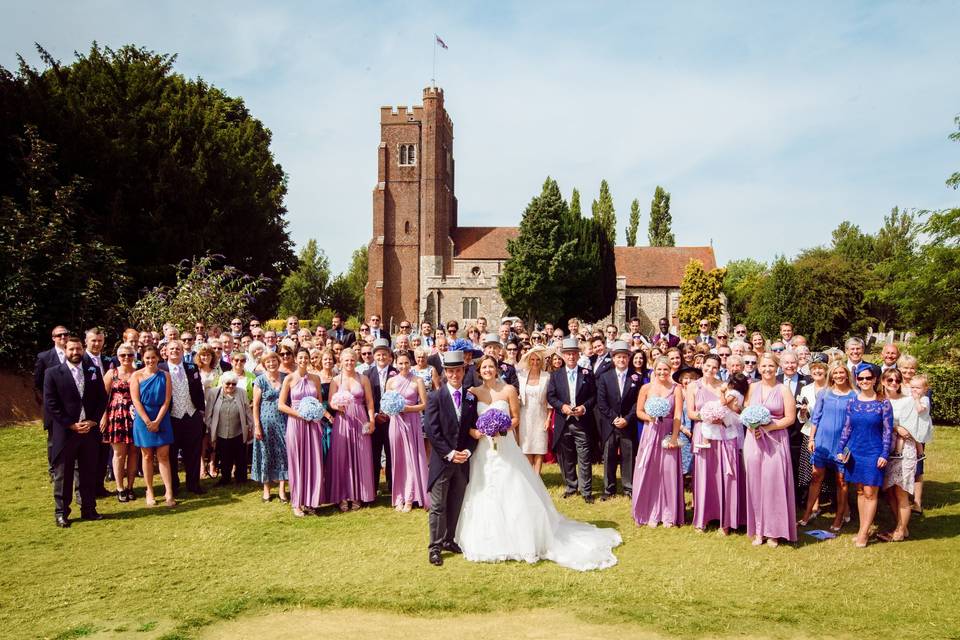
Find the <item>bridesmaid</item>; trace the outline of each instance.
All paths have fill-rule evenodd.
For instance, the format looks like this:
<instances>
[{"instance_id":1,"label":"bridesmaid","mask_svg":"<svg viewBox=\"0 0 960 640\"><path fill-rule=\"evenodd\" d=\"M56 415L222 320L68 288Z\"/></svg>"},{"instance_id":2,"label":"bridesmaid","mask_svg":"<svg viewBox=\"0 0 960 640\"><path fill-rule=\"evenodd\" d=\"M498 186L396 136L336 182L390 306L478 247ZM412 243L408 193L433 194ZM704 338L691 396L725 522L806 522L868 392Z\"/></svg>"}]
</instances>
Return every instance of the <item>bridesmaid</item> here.
<instances>
[{"instance_id":1,"label":"bridesmaid","mask_svg":"<svg viewBox=\"0 0 960 640\"><path fill-rule=\"evenodd\" d=\"M321 421L323 429L323 451L324 461L329 455L330 446L332 435L332 428L335 410L329 406L330 398L330 386L336 374L336 358L333 349L325 349L321 354L320 361L319 378L321 383L322 393L322 397L327 399L327 410Z\"/></svg>"},{"instance_id":2,"label":"bridesmaid","mask_svg":"<svg viewBox=\"0 0 960 640\"><path fill-rule=\"evenodd\" d=\"M394 364L400 373L388 381L385 390L398 392L405 398L406 404L401 415L391 416L389 426L389 438L392 455L392 499L397 511L410 512L415 502L425 509L429 509L429 498L427 464L422 434L421 413L426 405L426 388L423 380L412 372L410 351L399 351L396 356Z\"/></svg>"},{"instance_id":3,"label":"bridesmaid","mask_svg":"<svg viewBox=\"0 0 960 640\"><path fill-rule=\"evenodd\" d=\"M743 453L746 475L747 521L747 535L753 538L753 546L761 545L766 537L768 546L776 547L780 538L793 542L797 541L797 527L792 462L790 453L788 428L796 422L796 407L795 398L787 386L777 382L778 357L769 351L758 356L758 369L761 379L751 385L746 402L747 406L762 405L769 410L772 420L770 424L756 429L744 439Z\"/></svg>"},{"instance_id":4,"label":"bridesmaid","mask_svg":"<svg viewBox=\"0 0 960 640\"><path fill-rule=\"evenodd\" d=\"M334 420L330 455L327 461L330 473L329 490L329 502L339 503L340 512L360 509L362 502L373 502L376 497L376 489L374 485L371 435L375 429L372 392L369 379L355 373L356 357L352 349L344 349L341 353L341 372L331 383L331 406L338 411ZM341 405L332 400L339 392L351 395L351 400Z\"/></svg>"},{"instance_id":5,"label":"bridesmaid","mask_svg":"<svg viewBox=\"0 0 960 640\"><path fill-rule=\"evenodd\" d=\"M284 378L280 391L278 409L288 416L286 430L287 463L292 511L295 517L301 517L321 504L324 490L324 473L322 461L322 429L319 422L304 420L298 413L300 401L309 396L322 401L320 382L316 375L308 373L309 362L309 350L301 349L296 352L295 370Z\"/></svg>"},{"instance_id":6,"label":"bridesmaid","mask_svg":"<svg viewBox=\"0 0 960 640\"><path fill-rule=\"evenodd\" d=\"M278 483L278 495L281 503L287 503L285 485L288 478L286 445L285 440L287 418L278 410L279 396L284 376L279 370L279 356L274 352L265 352L260 359L259 365L266 371L257 377L253 386L253 405L254 437L251 475L253 480L263 485L263 502L270 502L270 484L274 482Z\"/></svg>"},{"instance_id":7,"label":"bridesmaid","mask_svg":"<svg viewBox=\"0 0 960 640\"><path fill-rule=\"evenodd\" d=\"M118 502L126 502L134 499L133 487L137 472L136 449L133 436L132 400L131 395L130 380L135 370L134 365L135 352L133 346L125 343L118 348L117 355L120 365L109 370L103 377L109 402L100 424L103 442L111 445L113 452L112 460L114 477L116 481Z\"/></svg>"},{"instance_id":8,"label":"bridesmaid","mask_svg":"<svg viewBox=\"0 0 960 640\"><path fill-rule=\"evenodd\" d=\"M168 372L158 370L159 352L155 347L145 347L142 356L144 368L131 374L130 379L131 400L136 411L133 423L133 441L141 450L144 476L146 484L146 504L153 507L156 503L153 487L154 461L158 462L165 490L164 498L166 506L175 506L172 487L172 476L169 458L169 445L173 443L173 431L169 414L172 392L172 388Z\"/></svg>"},{"instance_id":9,"label":"bridesmaid","mask_svg":"<svg viewBox=\"0 0 960 640\"><path fill-rule=\"evenodd\" d=\"M701 367L702 378L694 382L689 383L685 391L687 416L694 423L693 434L693 451L694 455L693 486L694 509L693 523L698 531L703 532L710 521L719 519L721 535L728 535L730 529L740 527L743 519L743 477L737 440L722 439L710 440L704 437L700 411L705 404L712 401L723 402L722 383L717 376L720 364L719 356L711 353L705 357Z\"/></svg>"},{"instance_id":10,"label":"bridesmaid","mask_svg":"<svg viewBox=\"0 0 960 640\"><path fill-rule=\"evenodd\" d=\"M646 524L653 528L662 522L665 528L685 524L683 481L678 438L683 402L682 388L671 381L671 369L669 359L661 356L655 363L653 380L641 388L637 401L637 417L649 426L642 430L633 479L633 517L638 525ZM671 411L666 417L655 419L644 411L647 399L655 396L668 399ZM664 438L670 438L667 447L663 444Z\"/></svg>"}]
</instances>

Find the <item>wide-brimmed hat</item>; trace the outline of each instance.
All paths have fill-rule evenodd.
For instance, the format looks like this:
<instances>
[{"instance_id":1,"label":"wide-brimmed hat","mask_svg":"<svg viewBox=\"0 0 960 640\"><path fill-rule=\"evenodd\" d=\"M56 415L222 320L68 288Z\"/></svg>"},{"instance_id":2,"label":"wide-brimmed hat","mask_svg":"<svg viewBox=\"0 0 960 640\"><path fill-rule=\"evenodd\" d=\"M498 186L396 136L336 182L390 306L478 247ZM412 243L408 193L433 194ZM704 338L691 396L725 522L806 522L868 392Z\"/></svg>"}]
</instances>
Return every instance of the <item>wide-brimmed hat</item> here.
<instances>
[{"instance_id":1,"label":"wide-brimmed hat","mask_svg":"<svg viewBox=\"0 0 960 640\"><path fill-rule=\"evenodd\" d=\"M561 352L571 351L575 351L580 352L580 348L578 339L574 337L567 337L569 338L564 338L561 344Z\"/></svg>"},{"instance_id":2,"label":"wide-brimmed hat","mask_svg":"<svg viewBox=\"0 0 960 640\"><path fill-rule=\"evenodd\" d=\"M470 340L459 338L449 345L449 350L460 351L465 354L468 353L473 357L479 357L483 355L482 350L477 348Z\"/></svg>"},{"instance_id":3,"label":"wide-brimmed hat","mask_svg":"<svg viewBox=\"0 0 960 640\"><path fill-rule=\"evenodd\" d=\"M529 360L531 356L536 355L540 357L542 362L542 366L546 367L546 360L548 357L548 349L540 345L536 345L527 350L516 365L516 369L529 370Z\"/></svg>"},{"instance_id":4,"label":"wide-brimmed hat","mask_svg":"<svg viewBox=\"0 0 960 640\"><path fill-rule=\"evenodd\" d=\"M391 351L390 341L384 338L379 338L374 340L372 350L374 353L379 350L384 349L388 351Z\"/></svg>"},{"instance_id":5,"label":"wide-brimmed hat","mask_svg":"<svg viewBox=\"0 0 960 640\"><path fill-rule=\"evenodd\" d=\"M688 373L694 374L697 379L701 378L703 374L701 370L687 364L683 364L677 371L672 374L672 378L676 383L680 384L680 378L683 374Z\"/></svg>"},{"instance_id":6,"label":"wide-brimmed hat","mask_svg":"<svg viewBox=\"0 0 960 640\"><path fill-rule=\"evenodd\" d=\"M620 353L632 353L628 343L622 340L618 340L613 342L610 348L610 352L613 354Z\"/></svg>"},{"instance_id":7,"label":"wide-brimmed hat","mask_svg":"<svg viewBox=\"0 0 960 640\"><path fill-rule=\"evenodd\" d=\"M455 368L464 366L464 355L462 351L456 350L448 350L442 354L442 360L444 368Z\"/></svg>"}]
</instances>

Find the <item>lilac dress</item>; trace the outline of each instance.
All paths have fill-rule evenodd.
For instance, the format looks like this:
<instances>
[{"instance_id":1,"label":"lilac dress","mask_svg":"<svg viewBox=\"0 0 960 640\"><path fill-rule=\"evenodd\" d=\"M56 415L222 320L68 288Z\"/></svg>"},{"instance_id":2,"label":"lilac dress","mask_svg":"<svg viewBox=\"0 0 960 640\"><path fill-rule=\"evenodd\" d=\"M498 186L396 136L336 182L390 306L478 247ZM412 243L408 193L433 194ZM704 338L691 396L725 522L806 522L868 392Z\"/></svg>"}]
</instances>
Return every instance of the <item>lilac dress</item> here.
<instances>
[{"instance_id":1,"label":"lilac dress","mask_svg":"<svg viewBox=\"0 0 960 640\"><path fill-rule=\"evenodd\" d=\"M422 435L421 417L419 413L406 412L390 418L389 427L389 441L392 454L392 501L394 505L405 502L410 503L416 502L425 509L429 508L428 471L424 443ZM407 405L418 404L420 399L415 376L401 379L395 390L404 397Z\"/></svg>"},{"instance_id":2,"label":"lilac dress","mask_svg":"<svg viewBox=\"0 0 960 640\"><path fill-rule=\"evenodd\" d=\"M745 436L743 453L746 475L747 521L747 535L751 537L782 538L791 541L797 541L797 529L792 464L790 450L789 429L779 429L774 431L763 431L758 439L752 433ZM763 405L768 409L774 421L784 417L784 409L781 383L765 392L762 383L753 383L749 405Z\"/></svg>"},{"instance_id":3,"label":"lilac dress","mask_svg":"<svg viewBox=\"0 0 960 640\"><path fill-rule=\"evenodd\" d=\"M322 441L322 426L320 422L305 420L299 417L288 416L286 426L287 472L290 484L291 503L293 507L317 507L321 505L324 488L324 480ZM301 399L309 396L320 399L319 389L308 377L304 377L290 387L289 405L296 411Z\"/></svg>"},{"instance_id":4,"label":"lilac dress","mask_svg":"<svg viewBox=\"0 0 960 640\"><path fill-rule=\"evenodd\" d=\"M369 421L363 388L357 379L344 386L345 379L340 375L338 393L348 392L352 397L351 402L339 408L334 421L329 453L327 457L328 473L328 502L337 503L342 501L363 502L372 502L377 498L373 480L373 467L371 435L363 432L368 427Z\"/></svg>"},{"instance_id":5,"label":"lilac dress","mask_svg":"<svg viewBox=\"0 0 960 640\"><path fill-rule=\"evenodd\" d=\"M680 449L664 449L662 445L663 440L672 436L675 399L672 391L667 398L670 404L670 411L668 415L649 424L642 430L633 477L633 517L638 525L646 524L653 526L661 522L665 525L681 525L685 523L683 480Z\"/></svg>"},{"instance_id":6,"label":"lilac dress","mask_svg":"<svg viewBox=\"0 0 960 640\"><path fill-rule=\"evenodd\" d=\"M693 524L697 529L704 529L712 520L718 520L722 528L737 528L741 526L745 518L743 470L737 440L708 440L703 438L701 421L695 421L693 431L693 501L694 505ZM695 408L698 412L707 402L718 401L719 397L702 384L702 379L692 383L696 385ZM708 443L710 447L697 447Z\"/></svg>"}]
</instances>

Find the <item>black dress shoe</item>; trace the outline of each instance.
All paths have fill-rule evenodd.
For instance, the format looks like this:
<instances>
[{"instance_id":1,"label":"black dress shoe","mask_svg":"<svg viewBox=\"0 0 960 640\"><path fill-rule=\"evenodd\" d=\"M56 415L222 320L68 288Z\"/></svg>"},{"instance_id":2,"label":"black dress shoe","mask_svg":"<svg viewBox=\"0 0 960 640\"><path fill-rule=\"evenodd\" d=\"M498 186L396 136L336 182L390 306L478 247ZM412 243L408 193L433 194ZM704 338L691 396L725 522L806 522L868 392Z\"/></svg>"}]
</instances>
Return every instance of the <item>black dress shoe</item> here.
<instances>
[{"instance_id":1,"label":"black dress shoe","mask_svg":"<svg viewBox=\"0 0 960 640\"><path fill-rule=\"evenodd\" d=\"M592 495L587 495L583 497L584 502L587 504L592 504L596 501Z\"/></svg>"},{"instance_id":2,"label":"black dress shoe","mask_svg":"<svg viewBox=\"0 0 960 640\"><path fill-rule=\"evenodd\" d=\"M111 496L111 494L105 487L101 487L96 490L96 498L107 498Z\"/></svg>"},{"instance_id":3,"label":"black dress shoe","mask_svg":"<svg viewBox=\"0 0 960 640\"><path fill-rule=\"evenodd\" d=\"M122 503L126 503L128 500L126 492L122 490L118 490L117 493L117 497L118 501Z\"/></svg>"},{"instance_id":4,"label":"black dress shoe","mask_svg":"<svg viewBox=\"0 0 960 640\"><path fill-rule=\"evenodd\" d=\"M604 493L600 497L601 502L605 502L610 499L614 497L613 495Z\"/></svg>"},{"instance_id":5,"label":"black dress shoe","mask_svg":"<svg viewBox=\"0 0 960 640\"><path fill-rule=\"evenodd\" d=\"M443 544L443 550L447 551L454 554L462 554L463 552L457 543L453 542L448 542Z\"/></svg>"},{"instance_id":6,"label":"black dress shoe","mask_svg":"<svg viewBox=\"0 0 960 640\"><path fill-rule=\"evenodd\" d=\"M188 491L196 495L203 495L207 493L207 490L202 487L203 486L188 487Z\"/></svg>"},{"instance_id":7,"label":"black dress shoe","mask_svg":"<svg viewBox=\"0 0 960 640\"><path fill-rule=\"evenodd\" d=\"M103 515L95 511L84 513L81 515L81 519L88 521L98 521L103 519Z\"/></svg>"},{"instance_id":8,"label":"black dress shoe","mask_svg":"<svg viewBox=\"0 0 960 640\"><path fill-rule=\"evenodd\" d=\"M131 488L126 491L127 502L128 501L134 501L136 498L136 496L133 489Z\"/></svg>"},{"instance_id":9,"label":"black dress shoe","mask_svg":"<svg viewBox=\"0 0 960 640\"><path fill-rule=\"evenodd\" d=\"M443 559L439 548L432 548L429 553L429 561L431 565L438 566L443 566Z\"/></svg>"},{"instance_id":10,"label":"black dress shoe","mask_svg":"<svg viewBox=\"0 0 960 640\"><path fill-rule=\"evenodd\" d=\"M563 500L571 497L577 495L577 491L566 491L562 496Z\"/></svg>"},{"instance_id":11,"label":"black dress shoe","mask_svg":"<svg viewBox=\"0 0 960 640\"><path fill-rule=\"evenodd\" d=\"M60 528L69 528L71 525L71 523L67 516L64 516L59 515L55 517L56 526Z\"/></svg>"}]
</instances>

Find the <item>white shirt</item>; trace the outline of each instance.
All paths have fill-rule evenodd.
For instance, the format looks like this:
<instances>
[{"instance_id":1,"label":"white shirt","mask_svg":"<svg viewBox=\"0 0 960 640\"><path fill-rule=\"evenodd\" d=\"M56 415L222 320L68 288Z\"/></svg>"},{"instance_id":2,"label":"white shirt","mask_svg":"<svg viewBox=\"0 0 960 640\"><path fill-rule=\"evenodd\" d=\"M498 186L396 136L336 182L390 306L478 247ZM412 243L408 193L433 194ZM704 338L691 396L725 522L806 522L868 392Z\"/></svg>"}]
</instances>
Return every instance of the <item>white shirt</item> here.
<instances>
[{"instance_id":1,"label":"white shirt","mask_svg":"<svg viewBox=\"0 0 960 640\"><path fill-rule=\"evenodd\" d=\"M64 363L66 360L65 351L58 349L60 348L55 348L55 350L59 359L60 363Z\"/></svg>"}]
</instances>

